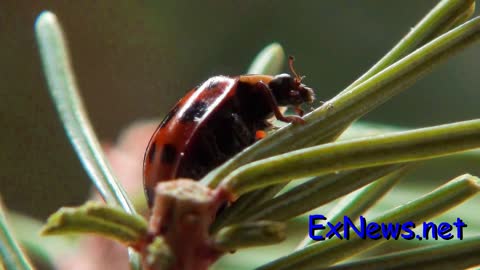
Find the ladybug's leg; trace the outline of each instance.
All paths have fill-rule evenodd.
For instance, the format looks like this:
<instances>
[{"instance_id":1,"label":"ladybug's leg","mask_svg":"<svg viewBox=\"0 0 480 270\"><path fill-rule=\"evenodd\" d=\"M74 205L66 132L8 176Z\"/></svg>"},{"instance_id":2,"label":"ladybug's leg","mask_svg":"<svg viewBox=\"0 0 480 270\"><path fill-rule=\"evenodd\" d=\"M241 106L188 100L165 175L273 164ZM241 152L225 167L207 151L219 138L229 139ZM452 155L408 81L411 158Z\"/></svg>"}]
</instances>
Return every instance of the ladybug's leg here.
<instances>
[{"instance_id":1,"label":"ladybug's leg","mask_svg":"<svg viewBox=\"0 0 480 270\"><path fill-rule=\"evenodd\" d=\"M230 117L232 128L234 132L233 135L238 143L239 150L235 152L240 151L246 147L253 143L252 136L253 136L252 132L247 126L244 120L236 113L231 113Z\"/></svg>"},{"instance_id":2,"label":"ladybug's leg","mask_svg":"<svg viewBox=\"0 0 480 270\"><path fill-rule=\"evenodd\" d=\"M201 134L199 143L202 147L203 161L206 162L210 160L211 164L207 164L207 166L215 165L219 163L224 161L227 157L223 150L219 146L218 138L216 134L212 130L208 129L204 129Z\"/></svg>"},{"instance_id":3,"label":"ladybug's leg","mask_svg":"<svg viewBox=\"0 0 480 270\"><path fill-rule=\"evenodd\" d=\"M289 123L304 124L305 122L301 117L297 116L284 116L280 110L279 109L277 102L270 89L264 82L261 81L256 83L256 86L264 96L268 102L270 107L272 110L277 120Z\"/></svg>"},{"instance_id":4,"label":"ladybug's leg","mask_svg":"<svg viewBox=\"0 0 480 270\"><path fill-rule=\"evenodd\" d=\"M302 110L299 106L298 106L294 108L295 111L297 115L299 115L301 118L304 114L303 108Z\"/></svg>"}]
</instances>

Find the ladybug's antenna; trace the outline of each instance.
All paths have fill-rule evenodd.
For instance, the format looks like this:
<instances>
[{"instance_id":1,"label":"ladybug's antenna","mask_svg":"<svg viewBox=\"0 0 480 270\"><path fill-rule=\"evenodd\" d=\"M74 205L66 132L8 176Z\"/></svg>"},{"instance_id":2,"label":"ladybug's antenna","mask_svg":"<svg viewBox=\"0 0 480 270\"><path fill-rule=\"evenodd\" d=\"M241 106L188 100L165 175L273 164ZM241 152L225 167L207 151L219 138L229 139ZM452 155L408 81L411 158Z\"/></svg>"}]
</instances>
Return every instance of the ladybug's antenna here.
<instances>
[{"instance_id":1,"label":"ladybug's antenna","mask_svg":"<svg viewBox=\"0 0 480 270\"><path fill-rule=\"evenodd\" d=\"M295 60L293 56L289 56L289 67L294 76L298 83L300 83L304 77L303 76L301 77L297 74L293 66L293 64L294 60Z\"/></svg>"}]
</instances>

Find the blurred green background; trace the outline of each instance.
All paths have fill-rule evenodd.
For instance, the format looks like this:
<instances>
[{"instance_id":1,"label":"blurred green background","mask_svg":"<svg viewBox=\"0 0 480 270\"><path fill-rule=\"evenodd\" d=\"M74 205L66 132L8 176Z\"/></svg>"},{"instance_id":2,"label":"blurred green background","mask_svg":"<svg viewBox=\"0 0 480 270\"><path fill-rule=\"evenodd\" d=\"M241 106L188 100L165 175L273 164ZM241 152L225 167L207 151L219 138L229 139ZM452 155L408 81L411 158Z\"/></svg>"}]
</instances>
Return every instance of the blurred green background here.
<instances>
[{"instance_id":1,"label":"blurred green background","mask_svg":"<svg viewBox=\"0 0 480 270\"><path fill-rule=\"evenodd\" d=\"M256 53L269 43L276 41L283 45L287 54L295 55L297 71L307 76L305 83L316 89L319 100L329 99L359 76L381 57L439 1L428 0L380 1L255 1L251 0L235 1L67 1L25 1L1 0L0 5L0 150L0 193L8 207L28 212L41 219L61 206L80 203L87 195L90 184L64 133L49 97L41 68L33 31L34 19L43 10L51 10L57 15L67 35L74 68L89 113L101 140L113 141L122 129L134 120L160 117L170 109L176 100L197 84L216 74L235 75L244 73ZM459 54L407 91L368 115L366 120L397 126L418 127L469 119L479 117L480 79L480 45ZM463 169L470 172L474 169L471 163Z\"/></svg>"}]
</instances>

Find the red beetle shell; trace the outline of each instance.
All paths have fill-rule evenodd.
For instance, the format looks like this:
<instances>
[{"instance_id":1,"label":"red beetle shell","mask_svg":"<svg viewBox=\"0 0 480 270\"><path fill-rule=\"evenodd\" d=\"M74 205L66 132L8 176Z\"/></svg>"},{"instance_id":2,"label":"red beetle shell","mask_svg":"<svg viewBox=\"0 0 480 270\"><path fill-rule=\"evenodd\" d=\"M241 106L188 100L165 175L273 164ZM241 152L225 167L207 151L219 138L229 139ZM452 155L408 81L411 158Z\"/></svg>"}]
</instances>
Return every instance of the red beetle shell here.
<instances>
[{"instance_id":1,"label":"red beetle shell","mask_svg":"<svg viewBox=\"0 0 480 270\"><path fill-rule=\"evenodd\" d=\"M285 73L274 77L265 75L243 75L236 77L218 76L212 77L198 87L192 90L176 104L161 123L153 135L146 150L144 161L144 185L150 206L153 199L153 191L158 182L181 178L199 179L231 157L255 142L259 137L259 131L268 130L272 125L266 120L274 114L280 120L288 122L304 122L297 116L283 117L277 106L294 105L297 109L300 104L313 101L313 90L300 83L299 76L293 77Z\"/></svg>"}]
</instances>

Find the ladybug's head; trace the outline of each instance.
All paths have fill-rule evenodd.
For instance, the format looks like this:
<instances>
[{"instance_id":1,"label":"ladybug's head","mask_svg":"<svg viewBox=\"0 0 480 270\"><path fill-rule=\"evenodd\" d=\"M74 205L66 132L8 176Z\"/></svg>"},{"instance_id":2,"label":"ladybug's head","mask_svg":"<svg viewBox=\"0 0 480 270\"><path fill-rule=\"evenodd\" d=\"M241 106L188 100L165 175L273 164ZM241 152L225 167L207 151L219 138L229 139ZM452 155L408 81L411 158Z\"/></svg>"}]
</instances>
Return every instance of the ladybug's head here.
<instances>
[{"instance_id":1,"label":"ladybug's head","mask_svg":"<svg viewBox=\"0 0 480 270\"><path fill-rule=\"evenodd\" d=\"M314 91L310 88L305 85L301 82L303 78L297 75L293 68L293 57L289 57L289 62L290 68L294 76L287 74L281 74L277 75L270 81L269 86L273 93L279 106L285 106L289 105L297 107L304 103L312 103L315 98Z\"/></svg>"}]
</instances>

